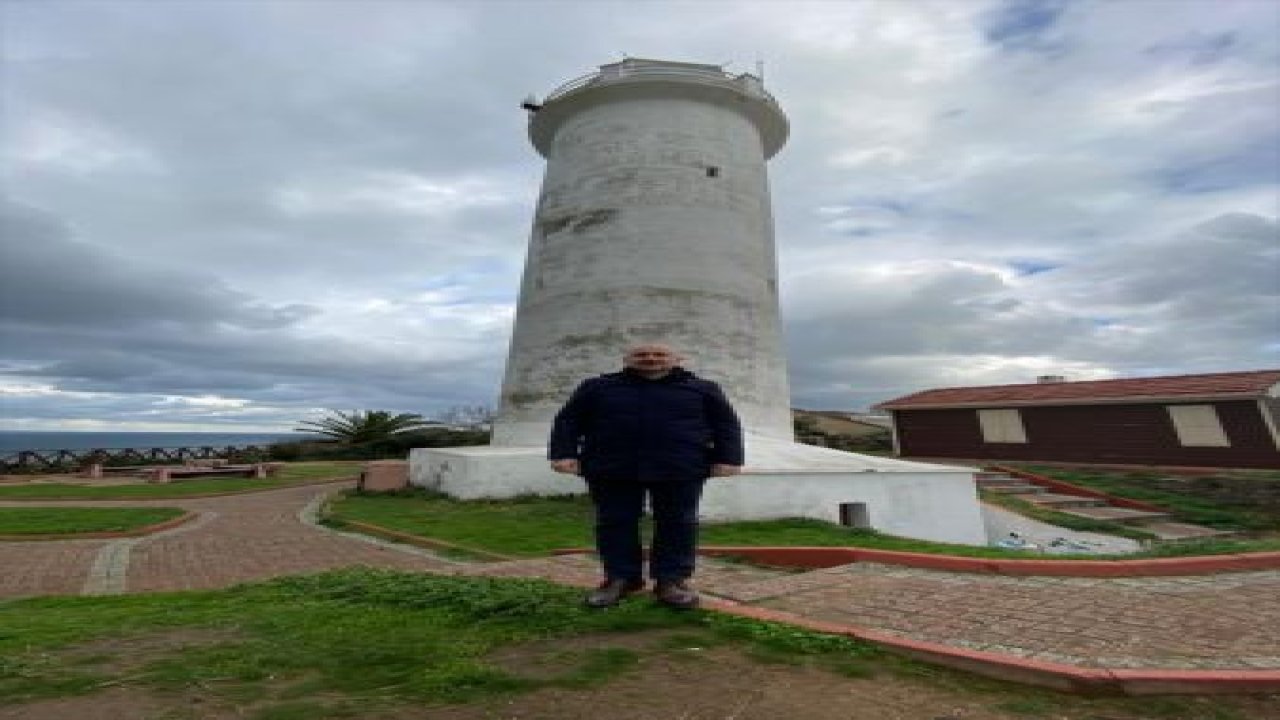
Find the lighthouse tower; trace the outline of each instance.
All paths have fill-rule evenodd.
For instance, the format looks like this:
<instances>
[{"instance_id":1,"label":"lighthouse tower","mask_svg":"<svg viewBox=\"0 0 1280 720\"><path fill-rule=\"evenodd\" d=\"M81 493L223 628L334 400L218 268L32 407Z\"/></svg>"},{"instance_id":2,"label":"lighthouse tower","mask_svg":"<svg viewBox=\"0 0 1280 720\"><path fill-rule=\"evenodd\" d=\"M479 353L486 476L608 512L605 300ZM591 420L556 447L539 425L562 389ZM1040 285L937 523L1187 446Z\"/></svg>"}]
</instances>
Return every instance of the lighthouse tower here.
<instances>
[{"instance_id":1,"label":"lighthouse tower","mask_svg":"<svg viewBox=\"0 0 1280 720\"><path fill-rule=\"evenodd\" d=\"M493 441L498 447L545 444L553 415L580 380L616 369L625 348L638 342L666 342L686 354L689 368L720 383L736 406L747 432L787 440L792 438L789 396L779 320L774 239L765 162L786 142L787 118L755 76L728 74L716 65L626 59L558 88L540 106L529 102L531 143L548 161L535 217Z\"/></svg>"},{"instance_id":2,"label":"lighthouse tower","mask_svg":"<svg viewBox=\"0 0 1280 720\"><path fill-rule=\"evenodd\" d=\"M860 455L794 443L778 307L777 272L766 163L783 146L788 134L787 118L756 76L728 74L720 66L628 58L561 86L540 103L528 100L530 142L548 162L534 220L492 446L416 449L410 454L410 482L464 499L584 492L582 479L550 472L545 453L552 418L580 380L619 368L624 349L636 343L667 343L687 355L686 367L722 386L743 420L747 460L743 476L707 482L700 511L706 521L809 517L926 539L979 544L986 542L971 469Z\"/></svg>"}]
</instances>

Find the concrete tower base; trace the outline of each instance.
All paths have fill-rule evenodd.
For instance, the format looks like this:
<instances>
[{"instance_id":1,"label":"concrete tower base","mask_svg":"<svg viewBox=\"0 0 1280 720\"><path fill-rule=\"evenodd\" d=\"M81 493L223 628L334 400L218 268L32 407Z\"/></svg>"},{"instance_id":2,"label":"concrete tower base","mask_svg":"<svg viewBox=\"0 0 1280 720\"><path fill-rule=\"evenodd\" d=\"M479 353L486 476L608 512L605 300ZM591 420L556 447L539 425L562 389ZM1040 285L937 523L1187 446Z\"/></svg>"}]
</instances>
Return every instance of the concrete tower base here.
<instances>
[{"instance_id":1,"label":"concrete tower base","mask_svg":"<svg viewBox=\"0 0 1280 720\"><path fill-rule=\"evenodd\" d=\"M927 464L844 452L748 434L746 441L748 464L743 475L709 480L704 493L700 516L707 521L757 520L802 517L871 528L885 533L921 539L979 545L987 543L971 468ZM543 447L474 447L414 449L410 456L410 483L461 499L508 498L523 495L560 495L585 493L583 480L550 471Z\"/></svg>"}]
</instances>

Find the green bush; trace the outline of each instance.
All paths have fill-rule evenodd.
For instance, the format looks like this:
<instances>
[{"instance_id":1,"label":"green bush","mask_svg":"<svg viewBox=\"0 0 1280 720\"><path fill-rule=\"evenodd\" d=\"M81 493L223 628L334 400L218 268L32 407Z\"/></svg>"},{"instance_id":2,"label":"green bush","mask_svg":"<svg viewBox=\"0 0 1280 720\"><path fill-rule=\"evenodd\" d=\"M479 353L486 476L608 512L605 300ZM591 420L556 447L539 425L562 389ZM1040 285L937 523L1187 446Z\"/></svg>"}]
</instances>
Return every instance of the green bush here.
<instances>
[{"instance_id":1,"label":"green bush","mask_svg":"<svg viewBox=\"0 0 1280 720\"><path fill-rule=\"evenodd\" d=\"M276 443L269 446L268 452L268 456L271 461L288 462L298 461L302 458L303 452L302 442L292 442Z\"/></svg>"},{"instance_id":2,"label":"green bush","mask_svg":"<svg viewBox=\"0 0 1280 720\"><path fill-rule=\"evenodd\" d=\"M337 441L317 440L287 442L271 445L268 456L275 461L312 461L402 459L414 448L471 446L488 444L490 435L487 431L455 430L444 428L429 428L395 434L385 438L364 443L348 444Z\"/></svg>"},{"instance_id":3,"label":"green bush","mask_svg":"<svg viewBox=\"0 0 1280 720\"><path fill-rule=\"evenodd\" d=\"M891 433L887 430L881 433L860 436L838 435L827 435L827 447L853 452L866 451L879 451L892 450L893 446Z\"/></svg>"}]
</instances>

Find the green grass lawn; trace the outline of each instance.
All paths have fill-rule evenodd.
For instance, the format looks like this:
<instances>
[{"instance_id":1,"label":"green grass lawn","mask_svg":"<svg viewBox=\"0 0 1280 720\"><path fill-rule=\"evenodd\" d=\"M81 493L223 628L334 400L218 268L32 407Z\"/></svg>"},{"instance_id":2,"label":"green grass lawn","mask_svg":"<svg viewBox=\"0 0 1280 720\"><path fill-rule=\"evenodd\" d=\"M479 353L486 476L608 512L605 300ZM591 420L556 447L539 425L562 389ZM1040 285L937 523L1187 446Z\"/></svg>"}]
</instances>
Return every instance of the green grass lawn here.
<instances>
[{"instance_id":1,"label":"green grass lawn","mask_svg":"<svg viewBox=\"0 0 1280 720\"><path fill-rule=\"evenodd\" d=\"M538 556L560 548L587 547L593 545L590 501L585 496L525 497L500 501L462 501L422 491L398 494L369 494L347 493L330 504L327 522L340 526L345 519L363 522L419 536L447 541L466 547L513 556ZM1039 553L940 543L890 536L867 530L854 529L816 520L798 518L772 521L753 521L703 524L699 535L702 545L855 547L1013 558L1042 557Z\"/></svg>"},{"instance_id":2,"label":"green grass lawn","mask_svg":"<svg viewBox=\"0 0 1280 720\"><path fill-rule=\"evenodd\" d=\"M360 472L363 461L288 462L274 477L262 479L235 477L216 477L181 480L166 484L92 485L84 482L13 484L0 485L0 500L7 499L148 499L179 498L187 496L271 489L355 476Z\"/></svg>"},{"instance_id":3,"label":"green grass lawn","mask_svg":"<svg viewBox=\"0 0 1280 720\"><path fill-rule=\"evenodd\" d=\"M399 717L435 717L433 706L474 707L464 717L520 717L526 698L538 717L553 717L530 691L548 689L588 693L587 708L638 702L634 690L611 695L614 682L640 675L656 664L671 663L695 675L720 652L738 652L750 662L769 665L758 692L787 687L790 678L828 672L831 691L863 694L885 692L888 703L900 702L902 695L924 692L940 698L940 712L952 707L1031 718L1051 716L1065 720L1176 718L1183 720L1250 720L1267 717L1276 704L1265 698L1084 698L997 681L895 657L863 641L702 611L672 612L638 598L606 612L583 609L579 591L538 580L447 577L367 569L349 569L204 592L158 593L104 597L47 597L0 602L0 705L20 713L28 703L55 698L92 704L100 691L147 698L148 718L242 717L251 720L309 720L389 714ZM831 701L817 696L814 707Z\"/></svg>"},{"instance_id":4,"label":"green grass lawn","mask_svg":"<svg viewBox=\"0 0 1280 720\"><path fill-rule=\"evenodd\" d=\"M343 520L354 520L423 537L443 540L466 547L512 556L537 556L559 548L577 547L591 544L590 505L585 496L525 497L508 500L481 500L461 501L422 490L389 494L373 494L345 493L329 504L326 522L340 526Z\"/></svg>"},{"instance_id":5,"label":"green grass lawn","mask_svg":"<svg viewBox=\"0 0 1280 720\"><path fill-rule=\"evenodd\" d=\"M339 527L348 519L427 538L446 541L467 548L512 556L539 556L557 549L592 546L591 507L586 496L525 497L508 500L457 500L441 495L418 490L392 494L346 493L329 504L326 522ZM1043 553L925 541L882 534L871 530L855 529L813 519L793 519L702 524L699 541L704 545L853 547L976 557L1026 559L1047 557ZM1216 540L1163 545L1142 554L1118 555L1056 555L1052 558L1122 559L1280 550L1280 540Z\"/></svg>"},{"instance_id":6,"label":"green grass lawn","mask_svg":"<svg viewBox=\"0 0 1280 720\"><path fill-rule=\"evenodd\" d=\"M0 535L49 535L113 531L125 531L156 524L182 515L186 511L175 508L50 508L41 507L20 508L0 508Z\"/></svg>"},{"instance_id":7,"label":"green grass lawn","mask_svg":"<svg viewBox=\"0 0 1280 720\"><path fill-rule=\"evenodd\" d=\"M87 693L121 682L161 691L212 685L229 700L269 707L318 695L334 701L328 708L312 708L309 718L345 714L357 699L364 711L379 703L455 702L546 687L588 687L631 667L633 659L626 653L583 650L558 673L524 678L486 662L485 656L500 647L550 638L676 628L706 634L707 645L717 638L754 644L760 652L825 656L838 663L880 657L881 650L860 641L702 612L674 613L650 603L627 603L606 613L583 609L579 591L538 580L441 577L370 569L355 569L292 577L222 591L150 594L103 598L69 597L27 599L0 604L0 704ZM148 643L129 640L149 635L169 638L156 653ZM59 649L86 645L78 654Z\"/></svg>"},{"instance_id":8,"label":"green grass lawn","mask_svg":"<svg viewBox=\"0 0 1280 720\"><path fill-rule=\"evenodd\" d=\"M1097 490L1119 497L1149 502L1170 511L1176 520L1223 529L1263 532L1280 532L1280 507L1262 507L1255 503L1232 502L1206 497L1203 491L1197 492L1194 488L1196 481L1188 481L1187 486L1180 491L1153 486L1152 481L1163 476L1157 473L1141 471L1122 472L1027 465L1021 467L1037 474ZM1280 473L1259 471L1228 475L1219 482L1280 484Z\"/></svg>"}]
</instances>

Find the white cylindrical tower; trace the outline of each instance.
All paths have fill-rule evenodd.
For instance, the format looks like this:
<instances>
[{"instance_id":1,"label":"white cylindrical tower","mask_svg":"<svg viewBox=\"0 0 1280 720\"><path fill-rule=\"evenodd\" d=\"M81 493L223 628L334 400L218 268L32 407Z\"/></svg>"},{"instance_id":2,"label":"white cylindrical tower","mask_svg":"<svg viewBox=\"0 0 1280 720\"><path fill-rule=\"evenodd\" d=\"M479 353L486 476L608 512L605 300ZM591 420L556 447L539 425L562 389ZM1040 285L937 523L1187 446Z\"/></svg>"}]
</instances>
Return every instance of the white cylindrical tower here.
<instances>
[{"instance_id":1,"label":"white cylindrical tower","mask_svg":"<svg viewBox=\"0 0 1280 720\"><path fill-rule=\"evenodd\" d=\"M638 342L665 342L686 353L690 370L720 383L736 406L749 433L786 440L793 437L778 308L774 238L765 162L784 144L789 126L783 112L754 75L730 75L718 66L627 58L555 90L540 106L531 106L530 138L548 162L533 226L493 442L497 446L545 445L552 416L581 379L617 369L624 348Z\"/></svg>"}]
</instances>

